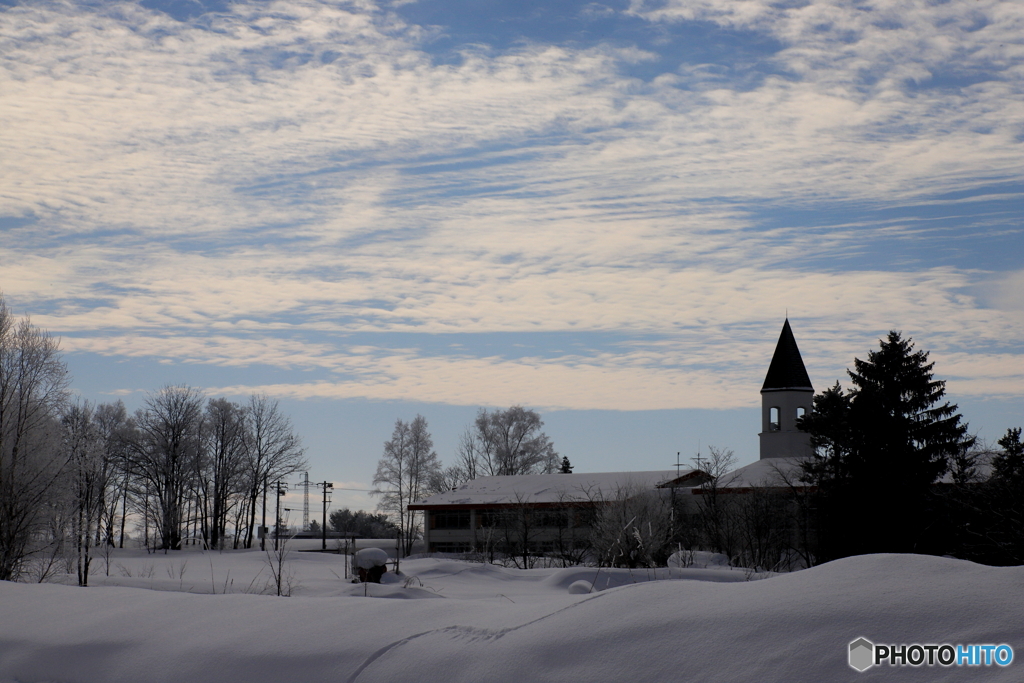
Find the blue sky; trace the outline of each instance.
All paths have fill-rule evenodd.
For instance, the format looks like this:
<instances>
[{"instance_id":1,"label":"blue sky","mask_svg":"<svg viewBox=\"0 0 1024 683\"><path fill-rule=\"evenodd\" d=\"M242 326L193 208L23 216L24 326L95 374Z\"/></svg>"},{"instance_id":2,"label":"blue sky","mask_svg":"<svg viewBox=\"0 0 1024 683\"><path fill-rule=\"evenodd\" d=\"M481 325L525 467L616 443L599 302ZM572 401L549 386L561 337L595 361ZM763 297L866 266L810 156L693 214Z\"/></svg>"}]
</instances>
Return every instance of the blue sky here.
<instances>
[{"instance_id":1,"label":"blue sky","mask_svg":"<svg viewBox=\"0 0 1024 683\"><path fill-rule=\"evenodd\" d=\"M95 402L123 398L132 408L165 383L185 383L236 399L260 390L279 398L308 444L312 476L366 488L395 418L427 417L444 460L478 408L522 404L542 411L549 435L580 471L660 468L708 443L733 448L744 462L756 458L758 390L787 311L816 389L828 386L890 329L899 329L928 351L971 426L989 440L1024 421L1024 8L1019 2L673 0L662 2L362 1L196 2L0 2L0 288L13 308L60 337L80 394ZM372 505L356 491L342 502Z\"/></svg>"}]
</instances>

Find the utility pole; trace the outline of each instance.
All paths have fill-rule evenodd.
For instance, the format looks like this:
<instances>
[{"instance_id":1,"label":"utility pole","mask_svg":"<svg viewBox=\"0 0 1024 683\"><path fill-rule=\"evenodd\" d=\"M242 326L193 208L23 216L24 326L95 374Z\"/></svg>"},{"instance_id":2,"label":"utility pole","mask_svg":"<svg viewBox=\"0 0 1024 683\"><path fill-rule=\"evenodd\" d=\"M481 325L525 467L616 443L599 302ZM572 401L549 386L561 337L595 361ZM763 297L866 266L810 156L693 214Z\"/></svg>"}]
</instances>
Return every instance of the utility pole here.
<instances>
[{"instance_id":1,"label":"utility pole","mask_svg":"<svg viewBox=\"0 0 1024 683\"><path fill-rule=\"evenodd\" d=\"M280 498L287 494L287 486L280 481L275 484L276 493L277 491L276 501L274 535L274 547L275 553L278 549L280 530Z\"/></svg>"},{"instance_id":2,"label":"utility pole","mask_svg":"<svg viewBox=\"0 0 1024 683\"><path fill-rule=\"evenodd\" d=\"M304 489L303 525L303 531L308 531L310 526L309 513L309 481L308 472L304 472L304 479L303 483Z\"/></svg>"},{"instance_id":3,"label":"utility pole","mask_svg":"<svg viewBox=\"0 0 1024 683\"><path fill-rule=\"evenodd\" d=\"M263 500L260 533L260 550L264 552L266 548L265 544L268 529L266 520L267 504L267 492L269 485L266 475L264 475Z\"/></svg>"},{"instance_id":4,"label":"utility pole","mask_svg":"<svg viewBox=\"0 0 1024 683\"><path fill-rule=\"evenodd\" d=\"M326 513L329 502L328 495L330 491L334 488L333 483L325 481L314 484L317 486L321 487L323 491L322 524L322 550L326 551Z\"/></svg>"},{"instance_id":5,"label":"utility pole","mask_svg":"<svg viewBox=\"0 0 1024 683\"><path fill-rule=\"evenodd\" d=\"M674 538L675 532L676 500L676 489L678 485L678 481L673 481L671 489L671 501L670 522L672 535ZM682 452L677 452L677 461L675 465L676 469L677 480L678 480L680 472L681 464L680 457Z\"/></svg>"},{"instance_id":6,"label":"utility pole","mask_svg":"<svg viewBox=\"0 0 1024 683\"><path fill-rule=\"evenodd\" d=\"M149 542L149 485L147 482L144 503L144 522L145 526L144 537L144 544L148 552L150 547Z\"/></svg>"}]
</instances>

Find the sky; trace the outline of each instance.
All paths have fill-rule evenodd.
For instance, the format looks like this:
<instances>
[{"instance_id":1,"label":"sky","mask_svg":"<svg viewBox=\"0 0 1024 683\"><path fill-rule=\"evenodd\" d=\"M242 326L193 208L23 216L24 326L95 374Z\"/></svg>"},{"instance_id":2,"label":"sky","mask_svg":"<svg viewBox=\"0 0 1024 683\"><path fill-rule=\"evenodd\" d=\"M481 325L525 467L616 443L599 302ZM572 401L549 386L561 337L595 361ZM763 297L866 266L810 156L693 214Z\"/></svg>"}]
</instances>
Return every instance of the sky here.
<instances>
[{"instance_id":1,"label":"sky","mask_svg":"<svg viewBox=\"0 0 1024 683\"><path fill-rule=\"evenodd\" d=\"M761 383L787 314L816 390L825 389L894 328L926 350L971 429L990 442L1024 421L1024 6L1015 1L691 0L604 2L470 0L0 1L0 289L12 310L58 336L79 396L98 403L122 399L132 410L163 385L185 384L238 401L257 391L278 399L307 446L311 480L366 490L395 420L426 416L441 459L451 461L459 436L480 409L523 405L540 411L556 448L581 471L663 469L711 444L734 450L741 464L756 459ZM364 491L337 491L335 503L373 507Z\"/></svg>"}]
</instances>

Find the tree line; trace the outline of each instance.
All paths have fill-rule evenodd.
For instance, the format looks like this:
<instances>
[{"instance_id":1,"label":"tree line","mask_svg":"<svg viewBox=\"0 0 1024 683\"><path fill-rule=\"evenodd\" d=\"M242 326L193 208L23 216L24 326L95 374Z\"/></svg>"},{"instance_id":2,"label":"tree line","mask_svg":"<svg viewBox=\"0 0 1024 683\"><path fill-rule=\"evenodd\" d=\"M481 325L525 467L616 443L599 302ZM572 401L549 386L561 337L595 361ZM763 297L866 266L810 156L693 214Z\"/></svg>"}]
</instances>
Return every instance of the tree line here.
<instances>
[{"instance_id":1,"label":"tree line","mask_svg":"<svg viewBox=\"0 0 1024 683\"><path fill-rule=\"evenodd\" d=\"M130 415L122 401L95 405L71 397L69 375L55 339L26 319L16 319L0 295L0 580L18 579L32 564L41 577L63 561L76 564L80 583L85 584L96 547L124 547L127 521L137 519L145 546L167 550L180 548L183 541L194 538L212 548L253 546L258 513L261 526L266 527L266 488L306 467L301 441L276 402L264 395L252 395L243 404L206 396L189 386L167 386L147 396L142 407Z\"/></svg>"}]
</instances>

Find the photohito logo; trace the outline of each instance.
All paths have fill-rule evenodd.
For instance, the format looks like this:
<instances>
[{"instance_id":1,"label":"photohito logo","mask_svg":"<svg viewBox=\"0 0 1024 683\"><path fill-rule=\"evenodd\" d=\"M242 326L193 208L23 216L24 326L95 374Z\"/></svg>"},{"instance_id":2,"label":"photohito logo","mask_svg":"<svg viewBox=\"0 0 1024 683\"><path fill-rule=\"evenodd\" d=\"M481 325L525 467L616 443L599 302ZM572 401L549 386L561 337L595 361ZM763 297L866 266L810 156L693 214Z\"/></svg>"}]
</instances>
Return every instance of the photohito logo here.
<instances>
[{"instance_id":1,"label":"photohito logo","mask_svg":"<svg viewBox=\"0 0 1024 683\"><path fill-rule=\"evenodd\" d=\"M995 645L991 644L952 645L948 644L913 644L885 645L875 644L861 636L848 644L848 664L861 673L871 667L886 664L890 666L990 666L994 665L1005 667L1012 663L1014 654L1011 646L1004 644Z\"/></svg>"}]
</instances>

